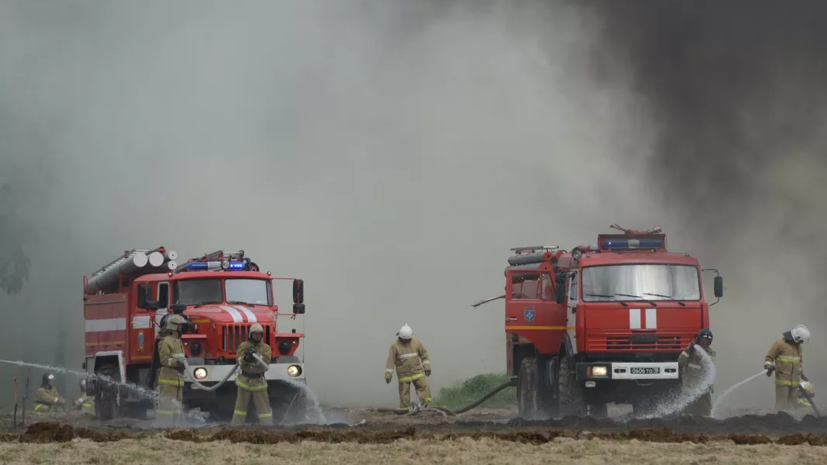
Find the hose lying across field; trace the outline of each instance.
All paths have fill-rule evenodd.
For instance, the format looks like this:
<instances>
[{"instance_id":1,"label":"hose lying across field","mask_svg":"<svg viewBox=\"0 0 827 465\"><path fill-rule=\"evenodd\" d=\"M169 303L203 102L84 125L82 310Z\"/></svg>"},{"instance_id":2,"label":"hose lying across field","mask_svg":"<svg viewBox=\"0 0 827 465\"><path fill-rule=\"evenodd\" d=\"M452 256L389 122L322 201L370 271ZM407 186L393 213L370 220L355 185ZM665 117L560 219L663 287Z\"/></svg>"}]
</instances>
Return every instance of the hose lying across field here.
<instances>
[{"instance_id":1,"label":"hose lying across field","mask_svg":"<svg viewBox=\"0 0 827 465\"><path fill-rule=\"evenodd\" d=\"M444 415L449 414L457 416L470 410L478 406L504 389L516 386L516 376L498 386L477 400L461 408L454 410L443 407L433 406L428 406L427 409L439 411ZM404 409L378 408L377 412L392 413L400 415L410 415L420 410L414 409Z\"/></svg>"}]
</instances>

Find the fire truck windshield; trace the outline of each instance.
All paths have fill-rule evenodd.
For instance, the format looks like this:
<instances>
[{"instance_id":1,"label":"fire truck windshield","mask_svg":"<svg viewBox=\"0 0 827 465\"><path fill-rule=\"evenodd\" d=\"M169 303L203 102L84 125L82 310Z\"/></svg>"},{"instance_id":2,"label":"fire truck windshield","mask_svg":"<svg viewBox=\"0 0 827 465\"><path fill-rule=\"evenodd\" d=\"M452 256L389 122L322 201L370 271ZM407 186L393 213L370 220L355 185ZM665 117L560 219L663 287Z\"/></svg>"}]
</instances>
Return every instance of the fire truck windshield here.
<instances>
[{"instance_id":1,"label":"fire truck windshield","mask_svg":"<svg viewBox=\"0 0 827 465\"><path fill-rule=\"evenodd\" d=\"M218 304L223 301L221 279L191 279L189 280L182 280L175 282L173 289L174 293L174 303L189 305L195 305Z\"/></svg>"},{"instance_id":2,"label":"fire truck windshield","mask_svg":"<svg viewBox=\"0 0 827 465\"><path fill-rule=\"evenodd\" d=\"M250 279L227 278L225 281L226 297L227 303L236 304L263 305L270 305L270 280Z\"/></svg>"},{"instance_id":3,"label":"fire truck windshield","mask_svg":"<svg viewBox=\"0 0 827 465\"><path fill-rule=\"evenodd\" d=\"M695 301L700 300L700 276L697 267L686 265L656 264L631 264L627 265L613 265L584 267L582 271L582 282L583 302L595 302L615 300L643 300L668 301L672 300ZM612 300L602 296L613 296ZM618 298L614 296L622 296L627 298Z\"/></svg>"}]
</instances>

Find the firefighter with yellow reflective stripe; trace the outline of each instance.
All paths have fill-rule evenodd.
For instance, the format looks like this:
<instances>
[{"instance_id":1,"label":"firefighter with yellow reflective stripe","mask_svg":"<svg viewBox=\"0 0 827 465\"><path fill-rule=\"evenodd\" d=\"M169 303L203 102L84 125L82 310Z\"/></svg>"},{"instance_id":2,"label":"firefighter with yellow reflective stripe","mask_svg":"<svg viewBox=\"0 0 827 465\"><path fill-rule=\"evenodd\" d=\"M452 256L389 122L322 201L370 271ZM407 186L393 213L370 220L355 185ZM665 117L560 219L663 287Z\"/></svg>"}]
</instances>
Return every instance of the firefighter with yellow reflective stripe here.
<instances>
[{"instance_id":1,"label":"firefighter with yellow reflective stripe","mask_svg":"<svg viewBox=\"0 0 827 465\"><path fill-rule=\"evenodd\" d=\"M59 394L53 384L55 378L53 374L49 373L43 373L42 382L35 394L35 402L33 410L37 413L46 413L51 411L52 409L64 404L65 400Z\"/></svg>"},{"instance_id":2,"label":"firefighter with yellow reflective stripe","mask_svg":"<svg viewBox=\"0 0 827 465\"><path fill-rule=\"evenodd\" d=\"M704 379L711 367L706 366L705 358L697 351L702 350L708 354L712 364L716 363L716 351L711 346L713 334L707 327L697 333L696 337L681 354L678 359L679 366L684 367L683 382L684 389L691 392L697 389ZM712 408L711 396L713 389L711 384L700 396L685 409L684 414L689 415L709 416Z\"/></svg>"},{"instance_id":3,"label":"firefighter with yellow reflective stripe","mask_svg":"<svg viewBox=\"0 0 827 465\"><path fill-rule=\"evenodd\" d=\"M88 395L87 390L87 384L86 379L80 379L80 396L73 402L76 409L81 411L85 415L95 417L96 414L93 396Z\"/></svg>"},{"instance_id":4,"label":"firefighter with yellow reflective stripe","mask_svg":"<svg viewBox=\"0 0 827 465\"><path fill-rule=\"evenodd\" d=\"M783 333L783 337L773 343L765 358L764 368L767 372L767 376L771 376L775 371L776 397L775 409L779 411L792 411L798 403L798 393L803 371L803 343L808 341L810 337L810 331L803 325L798 325L789 331Z\"/></svg>"},{"instance_id":5,"label":"firefighter with yellow reflective stripe","mask_svg":"<svg viewBox=\"0 0 827 465\"><path fill-rule=\"evenodd\" d=\"M169 317L165 326L166 333L159 343L158 348L158 353L161 366L158 371L157 382L157 390L159 397L156 419L160 425L167 426L180 424L181 420L183 405L184 372L185 368L184 360L185 356L184 349L180 338L183 331L182 326L187 322L182 316L177 314Z\"/></svg>"},{"instance_id":6,"label":"firefighter with yellow reflective stripe","mask_svg":"<svg viewBox=\"0 0 827 465\"><path fill-rule=\"evenodd\" d=\"M397 332L398 339L391 345L386 365L385 376L386 382L390 384L395 366L399 385L400 409L411 409L410 394L410 385L414 384L419 401L427 405L432 403L430 389L426 377L431 375L431 366L427 351L424 346L418 339L414 338L412 328L406 324Z\"/></svg>"},{"instance_id":7,"label":"firefighter with yellow reflective stripe","mask_svg":"<svg viewBox=\"0 0 827 465\"><path fill-rule=\"evenodd\" d=\"M268 391L268 383L264 373L268 370L271 359L271 347L263 341L264 329L259 323L251 325L248 336L248 340L241 343L237 350L237 357L240 362L241 373L236 378L235 383L237 387L237 398L231 424L233 426L240 426L245 424L249 404L252 399L256 408L260 425L272 425L272 412L270 406Z\"/></svg>"}]
</instances>

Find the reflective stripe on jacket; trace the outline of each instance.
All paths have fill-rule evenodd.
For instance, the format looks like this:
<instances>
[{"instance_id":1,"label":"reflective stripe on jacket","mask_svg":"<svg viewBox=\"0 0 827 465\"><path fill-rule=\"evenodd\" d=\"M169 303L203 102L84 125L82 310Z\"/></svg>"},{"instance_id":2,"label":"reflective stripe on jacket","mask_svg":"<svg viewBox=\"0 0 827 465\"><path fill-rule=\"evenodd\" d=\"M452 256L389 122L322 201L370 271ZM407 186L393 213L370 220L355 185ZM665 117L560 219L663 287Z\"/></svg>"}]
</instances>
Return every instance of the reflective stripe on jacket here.
<instances>
[{"instance_id":1,"label":"reflective stripe on jacket","mask_svg":"<svg viewBox=\"0 0 827 465\"><path fill-rule=\"evenodd\" d=\"M764 368L775 365L775 377L776 385L781 386L797 386L801 381L801 376L803 368L803 354L801 344L794 344L782 338L773 343L765 358Z\"/></svg>"},{"instance_id":2,"label":"reflective stripe on jacket","mask_svg":"<svg viewBox=\"0 0 827 465\"><path fill-rule=\"evenodd\" d=\"M408 382L418 378L424 377L423 368L430 371L430 360L427 351L422 343L417 339L403 340L398 339L391 345L387 361L385 375L386 379L391 379L394 368L395 367L399 382Z\"/></svg>"}]
</instances>

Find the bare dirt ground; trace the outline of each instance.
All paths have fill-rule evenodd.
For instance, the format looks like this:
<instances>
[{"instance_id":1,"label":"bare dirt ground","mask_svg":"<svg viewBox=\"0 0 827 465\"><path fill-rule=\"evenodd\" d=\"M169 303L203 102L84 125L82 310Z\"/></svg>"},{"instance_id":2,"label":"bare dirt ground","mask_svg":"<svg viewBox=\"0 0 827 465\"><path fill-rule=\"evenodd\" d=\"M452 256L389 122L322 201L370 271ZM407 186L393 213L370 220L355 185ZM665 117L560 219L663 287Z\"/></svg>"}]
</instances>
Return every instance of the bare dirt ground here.
<instances>
[{"instance_id":1,"label":"bare dirt ground","mask_svg":"<svg viewBox=\"0 0 827 465\"><path fill-rule=\"evenodd\" d=\"M367 463L402 464L440 463L451 464L539 464L556 463L579 464L634 464L647 463L672 465L707 463L751 464L757 463L790 464L821 464L827 462L827 448L806 446L753 445L739 446L730 441L717 441L704 444L681 443L675 444L601 440L582 441L560 438L538 445L487 438L478 439L464 438L447 441L430 439L416 440L403 439L387 444L333 443L309 441L274 445L240 444L227 441L200 443L173 440L161 436L142 439L127 439L119 442L117 447L87 439L75 439L68 442L39 444L19 443L0 444L0 462L10 464L41 464L50 463L73 464L138 464L183 463L213 464L242 463L250 465L269 463L363 465Z\"/></svg>"},{"instance_id":2,"label":"bare dirt ground","mask_svg":"<svg viewBox=\"0 0 827 465\"><path fill-rule=\"evenodd\" d=\"M547 463L560 462L580 464L668 463L673 464L720 463L827 463L827 420L810 416L797 418L784 414L749 415L718 420L696 417L680 417L620 422L616 419L570 418L556 420L528 421L518 418L513 410L480 409L458 417L446 417L430 411L410 416L400 416L368 409L325 409L328 424L293 427L257 427L231 428L224 424L204 422L166 430L154 428L151 421L120 420L101 424L76 412L37 416L27 413L27 426L11 429L11 416L0 415L0 463L154 463L185 460L189 463L271 463L280 462L306 464L335 462L339 464L363 463Z\"/></svg>"}]
</instances>

